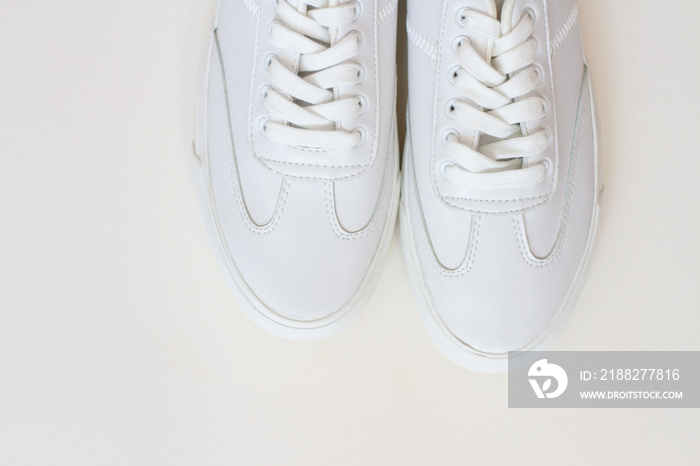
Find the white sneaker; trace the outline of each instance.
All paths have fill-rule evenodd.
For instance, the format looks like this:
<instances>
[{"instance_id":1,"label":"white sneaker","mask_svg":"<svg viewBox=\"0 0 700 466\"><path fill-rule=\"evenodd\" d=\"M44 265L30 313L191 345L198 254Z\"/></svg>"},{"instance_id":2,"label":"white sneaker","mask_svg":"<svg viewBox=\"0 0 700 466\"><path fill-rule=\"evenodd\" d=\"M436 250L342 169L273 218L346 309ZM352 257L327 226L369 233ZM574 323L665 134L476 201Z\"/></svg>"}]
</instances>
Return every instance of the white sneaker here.
<instances>
[{"instance_id":1,"label":"white sneaker","mask_svg":"<svg viewBox=\"0 0 700 466\"><path fill-rule=\"evenodd\" d=\"M413 289L430 336L445 355L462 366L479 371L498 372L507 370L508 351L545 350L562 330L581 292L588 266L597 223L601 185L593 103L588 69L585 61L575 0L540 2L521 0L478 0L442 1L408 0L409 67L409 126L405 156L401 219L403 250Z\"/></svg>"},{"instance_id":2,"label":"white sneaker","mask_svg":"<svg viewBox=\"0 0 700 466\"><path fill-rule=\"evenodd\" d=\"M399 194L398 148L395 120L395 65L396 1L302 0L221 0L200 90L194 167L203 212L219 262L241 307L264 329L287 338L306 340L329 336L347 325L363 308L377 282L392 234Z\"/></svg>"}]
</instances>

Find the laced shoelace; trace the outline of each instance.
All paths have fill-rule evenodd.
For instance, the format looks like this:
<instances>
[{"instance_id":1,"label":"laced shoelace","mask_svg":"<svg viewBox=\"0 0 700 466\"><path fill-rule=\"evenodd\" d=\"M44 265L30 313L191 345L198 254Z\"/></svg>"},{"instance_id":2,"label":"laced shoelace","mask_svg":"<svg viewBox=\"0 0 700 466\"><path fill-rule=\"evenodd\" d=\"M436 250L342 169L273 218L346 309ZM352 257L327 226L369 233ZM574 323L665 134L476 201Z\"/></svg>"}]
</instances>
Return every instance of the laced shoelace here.
<instances>
[{"instance_id":1,"label":"laced shoelace","mask_svg":"<svg viewBox=\"0 0 700 466\"><path fill-rule=\"evenodd\" d=\"M518 24L504 35L501 22L489 16L470 9L463 9L458 14L458 20L463 26L488 38L491 50L490 64L473 48L468 38L461 36L456 39L454 49L461 66L451 69L451 81L458 90L477 106L455 98L448 103L446 111L450 117L482 134L483 142L488 142L476 150L461 143L457 131L449 131L442 137L451 159L440 166L443 177L456 184L474 190L521 188L536 185L544 180L547 167L544 161L528 167L523 167L525 159L541 153L549 147L549 131L544 129L528 135L524 134L521 124L527 121L543 119L548 112L548 104L544 98L535 96L517 100L535 90L541 79L541 70L534 64L537 44L532 35L534 28L534 13L526 11Z\"/></svg>"},{"instance_id":2,"label":"laced shoelace","mask_svg":"<svg viewBox=\"0 0 700 466\"><path fill-rule=\"evenodd\" d=\"M348 62L359 53L362 38L359 32L354 31L338 39L338 28L349 25L357 19L360 9L358 2L342 3L338 0L276 0L278 18L270 24L269 35L272 44L292 51L297 54L295 69L289 69L274 55L268 56L265 62L269 79L272 85L263 89L263 99L266 109L281 121L265 119L261 122L261 129L267 138L283 144L325 150L350 148L360 146L364 137L359 129L348 131L341 128L341 123L355 119L363 113L366 107L366 100L360 96L338 98L335 89L342 86L354 86L363 80L364 69L359 63Z\"/></svg>"}]
</instances>

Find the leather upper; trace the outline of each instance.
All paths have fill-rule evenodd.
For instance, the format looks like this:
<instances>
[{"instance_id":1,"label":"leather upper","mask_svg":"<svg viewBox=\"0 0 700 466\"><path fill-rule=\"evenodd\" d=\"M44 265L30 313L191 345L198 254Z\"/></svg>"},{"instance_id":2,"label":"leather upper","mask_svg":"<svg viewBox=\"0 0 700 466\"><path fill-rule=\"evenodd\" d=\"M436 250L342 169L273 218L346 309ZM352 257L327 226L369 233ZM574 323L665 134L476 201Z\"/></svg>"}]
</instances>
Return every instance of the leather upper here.
<instances>
[{"instance_id":1,"label":"leather upper","mask_svg":"<svg viewBox=\"0 0 700 466\"><path fill-rule=\"evenodd\" d=\"M553 321L565 300L577 273L588 242L596 190L595 142L590 90L575 1L518 0L511 19L515 24L528 8L535 14L534 36L538 44L535 65L542 69L542 79L532 94L544 97L550 106L545 119L523 125L527 135L544 127L549 130L552 140L546 152L525 161L525 166L547 159L549 165L545 181L531 188L472 190L454 184L440 175L439 165L449 156L442 141L444 130L458 129L462 143L473 141L475 130L465 127L456 128L443 109L450 99L462 97L449 80L450 70L458 62L451 46L456 36L468 36L473 46L485 54L485 41L458 24L456 15L460 8L467 7L486 13L496 7L490 0L432 1L408 1L409 62L409 131L405 160L403 197L409 211L412 233L427 298L442 322L454 336L476 351L492 354L522 349L535 341Z\"/></svg>"},{"instance_id":2,"label":"leather upper","mask_svg":"<svg viewBox=\"0 0 700 466\"><path fill-rule=\"evenodd\" d=\"M265 57L274 53L284 64L294 59L288 52L270 44L267 33L268 24L276 18L272 0L251 1L221 0L207 79L206 118L208 176L219 227L228 252L246 285L269 309L287 318L304 321L321 319L341 309L357 292L376 253L387 217L396 172L394 110L396 9L381 10L387 0L363 1L360 17L350 27L363 35L360 56L353 58L365 68L364 80L357 87L338 89L340 95L363 95L367 102L367 111L357 119L345 124L364 128L367 138L359 148L351 150L314 151L275 143L264 137L259 128L259 120L269 115L260 98L262 89L269 84L264 67Z\"/></svg>"}]
</instances>

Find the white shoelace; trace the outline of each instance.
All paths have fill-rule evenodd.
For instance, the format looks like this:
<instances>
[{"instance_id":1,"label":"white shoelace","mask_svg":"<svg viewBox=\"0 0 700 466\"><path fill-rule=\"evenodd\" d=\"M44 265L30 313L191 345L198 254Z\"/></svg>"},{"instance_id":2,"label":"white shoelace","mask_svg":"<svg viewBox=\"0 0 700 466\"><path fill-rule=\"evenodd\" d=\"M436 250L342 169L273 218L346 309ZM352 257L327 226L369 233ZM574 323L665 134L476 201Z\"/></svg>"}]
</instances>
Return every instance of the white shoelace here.
<instances>
[{"instance_id":1,"label":"white shoelace","mask_svg":"<svg viewBox=\"0 0 700 466\"><path fill-rule=\"evenodd\" d=\"M455 52L462 66L450 71L452 84L477 106L457 99L448 102L447 112L456 121L473 129L495 141L480 146L477 150L460 143L458 134L454 132L446 133L443 139L452 160L442 164L441 171L444 177L455 184L474 190L520 188L536 185L544 180L546 173L546 161L523 168L525 159L543 152L549 145L549 132L545 129L529 135L524 135L521 124L525 122L544 118L548 111L547 101L541 97L533 97L517 100L535 89L541 80L541 71L534 64L537 42L531 36L534 29L534 18L529 12L523 15L520 22L507 33L503 35L501 22L489 16L466 8L461 15L464 27L487 37L492 45L490 64L476 52L466 36L458 38L455 44Z\"/></svg>"},{"instance_id":2,"label":"white shoelace","mask_svg":"<svg viewBox=\"0 0 700 466\"><path fill-rule=\"evenodd\" d=\"M267 110L284 122L264 120L261 128L267 138L287 145L326 150L356 147L362 143L362 133L358 130L347 131L339 128L341 122L353 120L364 112L366 105L365 99L359 96L339 98L334 90L341 86L354 86L362 81L364 71L361 64L347 62L358 54L362 38L358 32L352 32L338 39L338 28L349 24L356 20L359 13L359 3L353 2L340 4L340 0L277 0L277 12L280 19L273 21L269 29L270 42L277 46L291 50L299 55L295 62L296 69L290 70L275 56L268 56L266 63L268 76L272 85L263 90L263 99Z\"/></svg>"}]
</instances>

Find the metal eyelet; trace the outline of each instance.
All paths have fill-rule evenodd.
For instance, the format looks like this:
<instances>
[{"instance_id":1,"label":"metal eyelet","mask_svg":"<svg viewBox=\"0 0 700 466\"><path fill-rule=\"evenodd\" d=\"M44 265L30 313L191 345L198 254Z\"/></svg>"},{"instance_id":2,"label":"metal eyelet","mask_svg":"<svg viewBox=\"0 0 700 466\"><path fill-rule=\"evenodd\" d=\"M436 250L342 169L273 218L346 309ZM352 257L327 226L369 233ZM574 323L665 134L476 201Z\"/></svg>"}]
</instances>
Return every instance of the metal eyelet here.
<instances>
[{"instance_id":1,"label":"metal eyelet","mask_svg":"<svg viewBox=\"0 0 700 466\"><path fill-rule=\"evenodd\" d=\"M457 50L463 46L465 42L469 44L471 44L471 40L466 36L462 35L458 35L453 41L452 44L452 48L453 52L457 52Z\"/></svg>"},{"instance_id":2,"label":"metal eyelet","mask_svg":"<svg viewBox=\"0 0 700 466\"><path fill-rule=\"evenodd\" d=\"M535 64L536 65L532 65L536 72L538 76L538 85L541 84L544 78L544 72L540 66Z\"/></svg>"},{"instance_id":3,"label":"metal eyelet","mask_svg":"<svg viewBox=\"0 0 700 466\"><path fill-rule=\"evenodd\" d=\"M543 118L549 115L550 108L549 101L544 97L540 97L541 105L542 103L543 113Z\"/></svg>"},{"instance_id":4,"label":"metal eyelet","mask_svg":"<svg viewBox=\"0 0 700 466\"><path fill-rule=\"evenodd\" d=\"M265 70L268 70L270 67L273 60L279 60L277 56L274 54L267 54L264 60L264 66Z\"/></svg>"},{"instance_id":5,"label":"metal eyelet","mask_svg":"<svg viewBox=\"0 0 700 466\"><path fill-rule=\"evenodd\" d=\"M547 140L547 147L549 147L552 143L553 140L551 130L550 132L549 128L546 127L542 129L545 133L545 136Z\"/></svg>"},{"instance_id":6,"label":"metal eyelet","mask_svg":"<svg viewBox=\"0 0 700 466\"><path fill-rule=\"evenodd\" d=\"M362 11L362 7L360 2L359 1L355 1L354 4L354 16L352 20L353 21L357 21L360 17Z\"/></svg>"},{"instance_id":7,"label":"metal eyelet","mask_svg":"<svg viewBox=\"0 0 700 466\"><path fill-rule=\"evenodd\" d=\"M459 9L458 8L456 15L456 20L458 25L465 28L466 13L471 9L467 7L463 7Z\"/></svg>"},{"instance_id":8,"label":"metal eyelet","mask_svg":"<svg viewBox=\"0 0 700 466\"><path fill-rule=\"evenodd\" d=\"M447 146L448 141L450 136L453 135L459 140L459 134L457 130L453 128L449 128L442 132L442 142L444 146Z\"/></svg>"},{"instance_id":9,"label":"metal eyelet","mask_svg":"<svg viewBox=\"0 0 700 466\"><path fill-rule=\"evenodd\" d=\"M448 79L453 85L455 80L459 75L459 71L460 71L462 67L458 65L451 67L448 74Z\"/></svg>"},{"instance_id":10,"label":"metal eyelet","mask_svg":"<svg viewBox=\"0 0 700 466\"><path fill-rule=\"evenodd\" d=\"M268 23L267 30L268 37L270 37L273 24L278 23L279 25L283 25L283 24L280 20L274 19L276 20L273 20Z\"/></svg>"},{"instance_id":11,"label":"metal eyelet","mask_svg":"<svg viewBox=\"0 0 700 466\"><path fill-rule=\"evenodd\" d=\"M523 16L527 15L530 16L534 24L536 21L536 15L533 9L529 7L523 10Z\"/></svg>"},{"instance_id":12,"label":"metal eyelet","mask_svg":"<svg viewBox=\"0 0 700 466\"><path fill-rule=\"evenodd\" d=\"M359 84L363 82L365 77L366 71L364 66L360 64L358 68L357 75L357 80L356 84Z\"/></svg>"},{"instance_id":13,"label":"metal eyelet","mask_svg":"<svg viewBox=\"0 0 700 466\"><path fill-rule=\"evenodd\" d=\"M361 127L356 127L358 128L354 128L352 132L360 134L360 142L354 147L359 147L363 145L366 140L367 136L367 132L365 128Z\"/></svg>"},{"instance_id":14,"label":"metal eyelet","mask_svg":"<svg viewBox=\"0 0 700 466\"><path fill-rule=\"evenodd\" d=\"M271 88L271 86L266 84L267 85L262 86L260 93L261 101L264 103L269 93L269 91Z\"/></svg>"},{"instance_id":15,"label":"metal eyelet","mask_svg":"<svg viewBox=\"0 0 700 466\"><path fill-rule=\"evenodd\" d=\"M266 133L268 120L267 116L259 119L258 125L260 132L263 136L266 136Z\"/></svg>"},{"instance_id":16,"label":"metal eyelet","mask_svg":"<svg viewBox=\"0 0 700 466\"><path fill-rule=\"evenodd\" d=\"M550 173L552 166L551 162L547 159L543 159L543 160L539 162L544 166L545 170L545 173Z\"/></svg>"},{"instance_id":17,"label":"metal eyelet","mask_svg":"<svg viewBox=\"0 0 700 466\"><path fill-rule=\"evenodd\" d=\"M358 103L360 107L361 111L360 115L364 114L366 112L368 104L367 100L364 96L360 95L358 97L357 95L358 101Z\"/></svg>"},{"instance_id":18,"label":"metal eyelet","mask_svg":"<svg viewBox=\"0 0 700 466\"><path fill-rule=\"evenodd\" d=\"M453 113L456 109L455 105L458 101L459 103L458 99L451 99L449 100L448 100L445 106L445 112L448 117L453 118Z\"/></svg>"},{"instance_id":19,"label":"metal eyelet","mask_svg":"<svg viewBox=\"0 0 700 466\"><path fill-rule=\"evenodd\" d=\"M361 32L357 30L353 30L349 32L348 35L354 35L356 38L357 43L358 47L361 47L363 42L363 36Z\"/></svg>"},{"instance_id":20,"label":"metal eyelet","mask_svg":"<svg viewBox=\"0 0 700 466\"><path fill-rule=\"evenodd\" d=\"M455 163L449 160L446 160L441 163L439 167L439 171L441 175L444 179L447 179L447 169L452 167L455 166Z\"/></svg>"}]
</instances>

